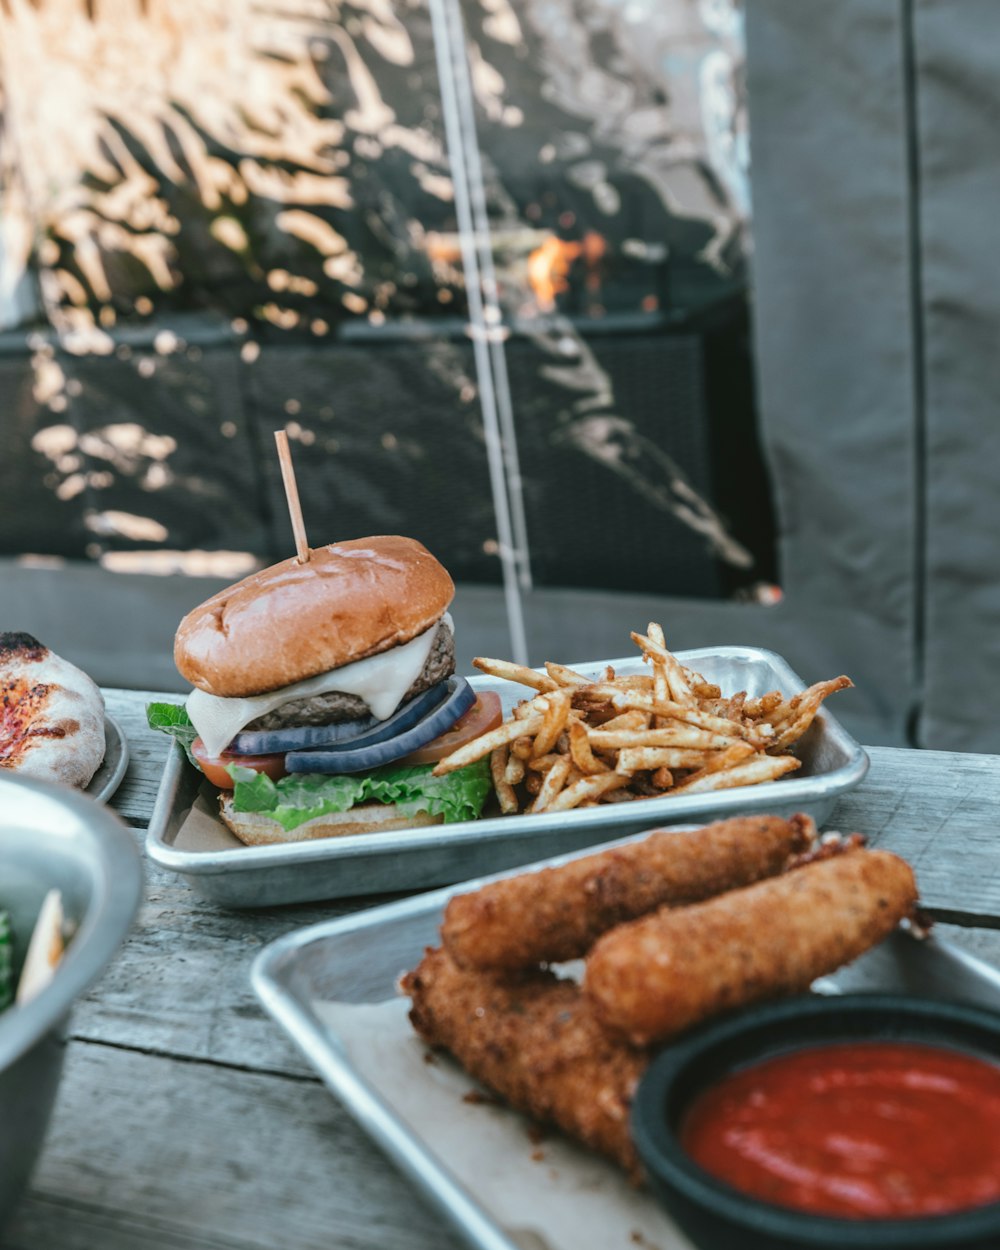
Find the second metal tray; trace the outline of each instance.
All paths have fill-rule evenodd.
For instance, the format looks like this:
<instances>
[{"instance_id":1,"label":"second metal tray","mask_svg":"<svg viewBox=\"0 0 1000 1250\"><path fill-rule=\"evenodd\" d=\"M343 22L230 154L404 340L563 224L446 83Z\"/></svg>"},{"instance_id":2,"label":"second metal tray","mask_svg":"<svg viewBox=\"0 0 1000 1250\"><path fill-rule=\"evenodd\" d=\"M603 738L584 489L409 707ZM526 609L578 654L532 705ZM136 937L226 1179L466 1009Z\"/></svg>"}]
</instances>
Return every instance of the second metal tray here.
<instances>
[{"instance_id":1,"label":"second metal tray","mask_svg":"<svg viewBox=\"0 0 1000 1250\"><path fill-rule=\"evenodd\" d=\"M367 1007L395 1000L399 973L418 964L425 946L435 945L445 904L453 894L474 888L482 882L471 881L295 931L265 948L255 962L251 979L259 998L362 1127L475 1250L539 1250L567 1244L567 1229L551 1214L561 1195L564 1218L576 1218L575 1208L589 1204L597 1187L618 1185L617 1169L582 1150L561 1157L559 1167L526 1165L518 1173L517 1212L488 1209L468 1163L486 1129L486 1116L503 1110L467 1104L453 1093L444 1118L460 1120L464 1137L456 1133L449 1146L430 1146L430 1118L412 1114L412 1086L436 1080L435 1068L409 1067L404 1084L391 1069L403 1052L385 1048L386 1017L380 1014L357 1029ZM965 1002L1000 1010L1000 972L947 942L931 938L920 942L901 931L817 986L827 992L889 992ZM627 1193L617 1203L629 1216L615 1232L613 1245L690 1246L647 1194ZM577 1250L606 1250L608 1243L585 1218L569 1243ZM514 1154L526 1154L522 1134ZM531 1227L527 1239L519 1233L527 1221ZM641 1227L654 1231L652 1237L634 1231Z\"/></svg>"},{"instance_id":2,"label":"second metal tray","mask_svg":"<svg viewBox=\"0 0 1000 1250\"><path fill-rule=\"evenodd\" d=\"M380 893L420 890L522 865L545 855L565 853L657 826L704 822L742 813L767 812L784 816L802 810L822 825L837 799L863 779L870 763L863 749L824 708L795 749L803 765L793 776L753 786L708 793L604 805L563 812L497 817L403 831L254 847L242 845L219 821L217 835L200 850L177 845L178 834L200 791L216 794L176 745L168 757L148 831L146 852L160 866L182 874L194 889L223 906L245 908ZM805 685L781 657L764 649L731 646L679 652L678 658L730 693L745 689L752 698L776 688L789 697ZM470 681L477 690L494 690L501 696L505 714L527 693L521 685L482 676ZM632 658L573 665L586 675L599 676L608 662L621 674L643 671L641 658Z\"/></svg>"}]
</instances>

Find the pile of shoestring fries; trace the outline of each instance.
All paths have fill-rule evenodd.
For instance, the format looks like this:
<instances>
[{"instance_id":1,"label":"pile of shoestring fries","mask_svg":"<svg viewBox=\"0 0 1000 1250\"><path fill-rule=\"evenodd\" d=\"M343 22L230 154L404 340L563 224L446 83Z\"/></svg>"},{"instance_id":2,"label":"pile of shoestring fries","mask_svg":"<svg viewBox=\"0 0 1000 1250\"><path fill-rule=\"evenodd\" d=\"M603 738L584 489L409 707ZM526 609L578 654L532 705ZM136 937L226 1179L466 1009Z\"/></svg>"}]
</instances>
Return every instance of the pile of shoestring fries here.
<instances>
[{"instance_id":1,"label":"pile of shoestring fries","mask_svg":"<svg viewBox=\"0 0 1000 1250\"><path fill-rule=\"evenodd\" d=\"M494 785L503 814L553 812L604 803L709 792L773 780L800 767L801 761L788 751L808 729L825 697L854 684L845 676L818 683L788 699L775 690L753 699L744 691L725 697L719 687L680 663L666 647L661 626L651 622L645 634L630 634L652 672L618 677L609 665L600 680L592 680L561 664L546 662L544 673L503 660L476 658L474 663L482 672L530 687L538 693L519 703L504 724L463 745L437 765L433 772L440 776L489 755Z\"/></svg>"}]
</instances>

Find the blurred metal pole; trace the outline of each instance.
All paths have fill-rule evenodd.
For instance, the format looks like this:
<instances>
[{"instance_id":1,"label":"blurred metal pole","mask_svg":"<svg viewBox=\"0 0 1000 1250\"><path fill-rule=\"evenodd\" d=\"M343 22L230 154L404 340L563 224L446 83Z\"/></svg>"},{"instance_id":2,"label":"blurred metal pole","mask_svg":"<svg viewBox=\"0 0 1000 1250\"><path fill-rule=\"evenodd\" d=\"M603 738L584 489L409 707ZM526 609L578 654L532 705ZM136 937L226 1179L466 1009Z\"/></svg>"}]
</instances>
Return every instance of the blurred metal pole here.
<instances>
[{"instance_id":1,"label":"blurred metal pole","mask_svg":"<svg viewBox=\"0 0 1000 1250\"><path fill-rule=\"evenodd\" d=\"M464 28L457 0L429 0L445 127L468 302L470 330L475 357L492 494L495 512L512 653L517 663L528 663L521 589L530 589L531 583L522 490L504 345L505 333L493 263L484 184L476 131Z\"/></svg>"}]
</instances>

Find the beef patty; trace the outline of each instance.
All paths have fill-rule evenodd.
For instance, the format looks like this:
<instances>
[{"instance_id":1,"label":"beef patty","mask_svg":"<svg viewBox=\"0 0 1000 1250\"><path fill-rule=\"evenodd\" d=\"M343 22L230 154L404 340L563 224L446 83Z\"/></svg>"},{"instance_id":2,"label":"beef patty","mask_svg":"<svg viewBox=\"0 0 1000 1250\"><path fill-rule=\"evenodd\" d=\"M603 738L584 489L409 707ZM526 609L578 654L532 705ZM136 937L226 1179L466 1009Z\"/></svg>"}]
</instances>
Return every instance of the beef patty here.
<instances>
[{"instance_id":1,"label":"beef patty","mask_svg":"<svg viewBox=\"0 0 1000 1250\"><path fill-rule=\"evenodd\" d=\"M359 696L335 691L306 697L288 702L249 723L245 728L249 731L278 729L288 726L316 726L337 723L354 719L371 714L367 705ZM402 702L406 701L448 677L455 671L455 652L452 631L441 621L434 637L428 658L422 671L404 695Z\"/></svg>"}]
</instances>

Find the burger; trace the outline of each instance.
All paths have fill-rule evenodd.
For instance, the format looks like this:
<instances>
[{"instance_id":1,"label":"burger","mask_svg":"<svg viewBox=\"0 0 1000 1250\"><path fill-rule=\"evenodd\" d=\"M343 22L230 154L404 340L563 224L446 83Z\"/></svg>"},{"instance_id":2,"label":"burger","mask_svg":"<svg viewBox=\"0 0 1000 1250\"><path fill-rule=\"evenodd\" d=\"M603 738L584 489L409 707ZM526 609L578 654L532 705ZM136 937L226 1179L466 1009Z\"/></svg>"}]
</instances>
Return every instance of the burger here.
<instances>
[{"instance_id":1,"label":"burger","mask_svg":"<svg viewBox=\"0 0 1000 1250\"><path fill-rule=\"evenodd\" d=\"M479 816L491 786L486 760L440 778L431 775L435 762L501 721L501 707L495 694L478 695L455 671L453 628L448 611L455 589L447 570L417 541L398 536L379 536L312 549L306 562L292 558L258 572L213 596L188 614L177 629L173 658L180 673L194 687L183 709L153 704L149 722L181 739L193 761L220 790L220 817L242 842L259 844L407 828Z\"/></svg>"}]
</instances>

